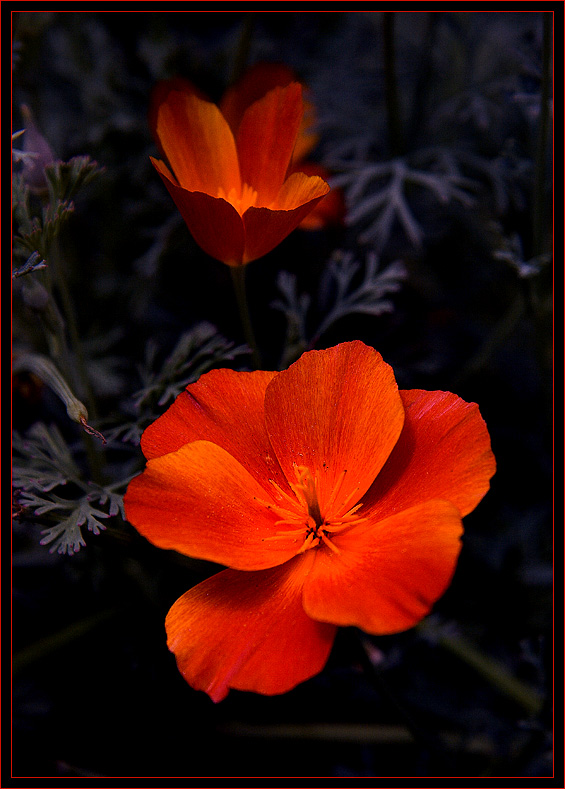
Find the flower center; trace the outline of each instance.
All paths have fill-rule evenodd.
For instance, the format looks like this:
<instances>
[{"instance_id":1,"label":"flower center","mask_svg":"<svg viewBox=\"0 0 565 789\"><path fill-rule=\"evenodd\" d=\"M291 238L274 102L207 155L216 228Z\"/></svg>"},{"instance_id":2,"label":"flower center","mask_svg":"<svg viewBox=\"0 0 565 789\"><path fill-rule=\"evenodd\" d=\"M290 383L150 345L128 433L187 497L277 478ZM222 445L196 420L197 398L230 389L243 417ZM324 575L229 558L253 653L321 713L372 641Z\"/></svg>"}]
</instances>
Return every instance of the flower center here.
<instances>
[{"instance_id":1,"label":"flower center","mask_svg":"<svg viewBox=\"0 0 565 789\"><path fill-rule=\"evenodd\" d=\"M339 549L332 541L332 537L367 519L355 514L362 505L362 501L350 508L351 501L357 493L356 488L344 498L340 499L340 492L348 470L342 470L326 502L320 503L318 479L307 467L294 464L296 483L290 483L295 498L286 493L271 479L271 483L289 506L281 506L264 503L268 508L281 515L281 519L274 524L279 526L287 525L292 528L280 531L275 535L265 540L279 540L291 538L295 541L303 541L298 553L317 547L323 544L335 553L340 553Z\"/></svg>"},{"instance_id":2,"label":"flower center","mask_svg":"<svg viewBox=\"0 0 565 789\"><path fill-rule=\"evenodd\" d=\"M227 194L223 188L219 186L218 197L223 199L230 203L238 212L242 216L249 207L255 205L257 200L257 191L244 182L239 192L235 187L231 188Z\"/></svg>"}]
</instances>

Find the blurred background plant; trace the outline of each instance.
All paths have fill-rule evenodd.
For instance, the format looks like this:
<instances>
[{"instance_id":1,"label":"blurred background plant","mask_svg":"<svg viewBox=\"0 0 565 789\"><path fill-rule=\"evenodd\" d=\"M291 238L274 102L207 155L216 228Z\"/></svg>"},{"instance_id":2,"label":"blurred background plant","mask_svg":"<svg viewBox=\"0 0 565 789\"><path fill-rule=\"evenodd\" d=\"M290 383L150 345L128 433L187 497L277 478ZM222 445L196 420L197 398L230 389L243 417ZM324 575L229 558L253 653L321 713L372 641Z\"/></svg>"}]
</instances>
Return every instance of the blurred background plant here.
<instances>
[{"instance_id":1,"label":"blurred background plant","mask_svg":"<svg viewBox=\"0 0 565 789\"><path fill-rule=\"evenodd\" d=\"M13 567L13 771L16 776L201 775L550 775L552 703L552 409L552 13L175 13L29 12L13 17ZM318 120L319 144L310 157L326 168L347 202L344 224L297 231L248 271L249 300L257 340L267 369L283 369L306 349L358 338L377 348L394 368L401 388L447 389L479 404L490 430L499 468L490 493L466 522L464 549L452 586L423 626L396 636L364 639L365 652L353 656L344 631L324 672L283 697L266 698L234 692L217 708L183 682L165 645L163 618L176 597L216 568L148 545L124 520L121 499L129 479L143 467L139 436L188 383L215 366L250 369L227 269L198 249L148 161L155 152L147 122L148 99L156 80L186 76L216 100L245 67L260 61L284 62L308 85Z\"/></svg>"}]
</instances>

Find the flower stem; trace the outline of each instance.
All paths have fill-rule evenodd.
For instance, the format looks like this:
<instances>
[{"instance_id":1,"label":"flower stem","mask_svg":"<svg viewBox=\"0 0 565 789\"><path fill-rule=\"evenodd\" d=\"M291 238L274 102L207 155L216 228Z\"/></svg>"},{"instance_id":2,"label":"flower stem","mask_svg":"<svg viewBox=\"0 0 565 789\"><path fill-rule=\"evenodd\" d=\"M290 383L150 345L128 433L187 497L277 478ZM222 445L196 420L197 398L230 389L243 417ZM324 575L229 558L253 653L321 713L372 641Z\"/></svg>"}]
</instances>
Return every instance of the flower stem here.
<instances>
[{"instance_id":1,"label":"flower stem","mask_svg":"<svg viewBox=\"0 0 565 789\"><path fill-rule=\"evenodd\" d=\"M507 311L498 322L482 345L452 380L451 387L456 389L486 366L495 353L510 337L518 326L525 313L524 298L521 289L515 297Z\"/></svg>"},{"instance_id":2,"label":"flower stem","mask_svg":"<svg viewBox=\"0 0 565 789\"><path fill-rule=\"evenodd\" d=\"M543 703L543 698L538 691L515 677L509 672L503 664L482 652L475 646L461 636L440 631L426 619L418 627L421 632L437 642L444 649L460 659L473 669L503 695L512 700L523 708L529 715L537 715L541 710Z\"/></svg>"},{"instance_id":3,"label":"flower stem","mask_svg":"<svg viewBox=\"0 0 565 789\"><path fill-rule=\"evenodd\" d=\"M97 412L95 400L89 379L79 334L75 310L67 284L65 270L62 262L58 240L54 239L50 246L49 253L49 259L54 265L56 277L56 285L59 292L76 367L74 376L77 384L83 391L92 418L97 419Z\"/></svg>"},{"instance_id":4,"label":"flower stem","mask_svg":"<svg viewBox=\"0 0 565 789\"><path fill-rule=\"evenodd\" d=\"M253 331L250 316L246 293L245 278L245 274L246 266L231 267L230 269L240 316L246 342L250 346L254 364L257 369L261 369L261 359Z\"/></svg>"},{"instance_id":5,"label":"flower stem","mask_svg":"<svg viewBox=\"0 0 565 789\"><path fill-rule=\"evenodd\" d=\"M91 419L96 420L97 414L95 400L89 379L78 328L75 310L68 287L58 240L56 237L50 242L46 257L53 266L47 268L49 290L53 304L58 311L53 292L56 286L61 301L64 316L61 320L58 336L59 352L55 353L51 350L54 360L60 364L64 375L85 399L88 407L88 412L73 420L82 425L83 430L81 434L92 480L101 483L103 476L100 456L92 441L93 435L107 443L102 434L90 427L86 421L89 413ZM69 403L65 400L64 389L55 390L66 404L69 415L73 419L73 407L69 410ZM72 353L69 349L66 335L67 331L70 338Z\"/></svg>"},{"instance_id":6,"label":"flower stem","mask_svg":"<svg viewBox=\"0 0 565 789\"><path fill-rule=\"evenodd\" d=\"M43 660L60 649L74 643L76 639L88 634L93 630L118 614L122 613L118 608L103 610L89 617L83 619L37 641L15 653L13 657L12 670L16 674L26 669L35 663Z\"/></svg>"}]
</instances>

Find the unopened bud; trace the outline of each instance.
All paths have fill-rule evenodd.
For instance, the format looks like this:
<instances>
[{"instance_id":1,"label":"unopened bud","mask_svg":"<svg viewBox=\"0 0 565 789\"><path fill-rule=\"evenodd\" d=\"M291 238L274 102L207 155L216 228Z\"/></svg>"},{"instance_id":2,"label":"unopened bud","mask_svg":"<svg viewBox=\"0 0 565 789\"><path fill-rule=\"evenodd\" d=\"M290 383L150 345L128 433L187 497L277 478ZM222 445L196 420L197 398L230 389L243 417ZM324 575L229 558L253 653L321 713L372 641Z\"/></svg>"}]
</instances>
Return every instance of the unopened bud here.
<instances>
[{"instance_id":1,"label":"unopened bud","mask_svg":"<svg viewBox=\"0 0 565 789\"><path fill-rule=\"evenodd\" d=\"M13 359L12 372L15 374L25 371L33 373L52 389L64 403L69 418L82 426L85 432L98 438L105 444L106 440L102 434L87 424L88 412L84 404L74 395L63 376L50 359L39 354L21 353Z\"/></svg>"}]
</instances>

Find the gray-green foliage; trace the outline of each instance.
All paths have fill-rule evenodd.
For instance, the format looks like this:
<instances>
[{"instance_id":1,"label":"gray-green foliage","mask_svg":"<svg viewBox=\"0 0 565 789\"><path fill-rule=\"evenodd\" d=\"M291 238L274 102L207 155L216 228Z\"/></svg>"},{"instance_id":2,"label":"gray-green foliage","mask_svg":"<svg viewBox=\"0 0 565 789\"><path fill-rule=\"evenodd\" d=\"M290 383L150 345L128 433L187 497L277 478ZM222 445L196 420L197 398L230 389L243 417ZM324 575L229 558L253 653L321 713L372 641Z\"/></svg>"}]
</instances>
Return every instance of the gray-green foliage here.
<instances>
[{"instance_id":1,"label":"gray-green foliage","mask_svg":"<svg viewBox=\"0 0 565 789\"><path fill-rule=\"evenodd\" d=\"M69 444L57 426L36 422L24 436L14 432L13 439L14 460L13 465L13 485L17 492L17 502L20 507L28 510L45 525L41 544L51 544L50 552L73 554L85 544L81 529L84 524L90 532L98 534L107 527L100 522L121 511L121 498L114 491L98 487L84 480L82 472L75 456L74 446ZM95 501L109 504L108 511L104 511L94 506Z\"/></svg>"},{"instance_id":2,"label":"gray-green foliage","mask_svg":"<svg viewBox=\"0 0 565 789\"><path fill-rule=\"evenodd\" d=\"M17 173L12 182L12 202L15 225L17 229L13 242L14 255L22 258L34 254L48 258L49 245L58 234L74 210L73 198L81 188L103 171L87 156L79 156L65 162L58 161L45 166L46 199L40 202L30 194L30 189L23 174Z\"/></svg>"},{"instance_id":3,"label":"gray-green foliage","mask_svg":"<svg viewBox=\"0 0 565 789\"><path fill-rule=\"evenodd\" d=\"M317 326L309 328L308 315L312 298L306 293L297 293L297 277L284 270L279 273L277 283L282 298L273 301L272 307L284 313L287 326L283 367L308 348L314 347L321 336L340 319L357 314L371 315L376 317L392 311L394 307L389 295L399 291L408 274L406 267L400 259L384 267L379 266L379 258L374 250L367 251L364 262L360 263L352 251L336 250L328 260L318 287L317 304L323 315Z\"/></svg>"}]
</instances>

